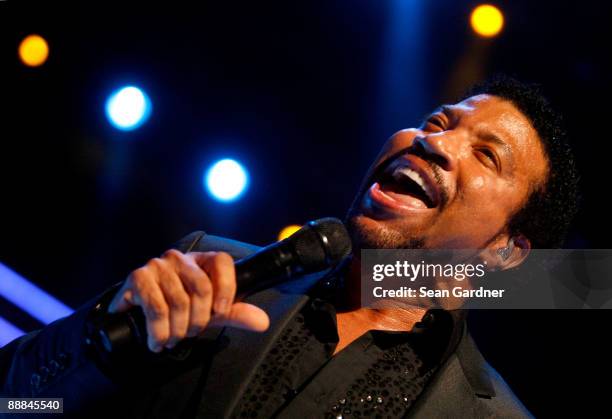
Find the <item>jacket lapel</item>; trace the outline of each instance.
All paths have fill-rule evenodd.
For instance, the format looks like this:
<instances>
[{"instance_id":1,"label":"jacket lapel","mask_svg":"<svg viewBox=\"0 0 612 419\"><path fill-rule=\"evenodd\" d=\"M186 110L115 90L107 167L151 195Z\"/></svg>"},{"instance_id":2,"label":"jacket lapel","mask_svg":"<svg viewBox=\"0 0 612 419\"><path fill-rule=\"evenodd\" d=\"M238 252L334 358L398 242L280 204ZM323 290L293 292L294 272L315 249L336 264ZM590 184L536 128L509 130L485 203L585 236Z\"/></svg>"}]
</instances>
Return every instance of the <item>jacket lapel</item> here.
<instances>
[{"instance_id":1,"label":"jacket lapel","mask_svg":"<svg viewBox=\"0 0 612 419\"><path fill-rule=\"evenodd\" d=\"M455 352L451 355L432 378L417 401L410 410L407 416L411 418L447 417L491 417L494 413L482 399L489 399L496 396L493 385L486 369L484 359L477 349L471 337L465 329Z\"/></svg>"},{"instance_id":2,"label":"jacket lapel","mask_svg":"<svg viewBox=\"0 0 612 419\"><path fill-rule=\"evenodd\" d=\"M240 400L257 369L287 324L302 307L308 299L304 292L321 278L320 274L306 276L298 281L301 289L292 290L286 286L264 290L246 298L246 301L259 307L268 313L270 320L270 327L265 333L256 333L234 328L224 328L216 342L217 348L208 371L205 375L205 382L197 413L197 418L225 418L230 416Z\"/></svg>"}]
</instances>

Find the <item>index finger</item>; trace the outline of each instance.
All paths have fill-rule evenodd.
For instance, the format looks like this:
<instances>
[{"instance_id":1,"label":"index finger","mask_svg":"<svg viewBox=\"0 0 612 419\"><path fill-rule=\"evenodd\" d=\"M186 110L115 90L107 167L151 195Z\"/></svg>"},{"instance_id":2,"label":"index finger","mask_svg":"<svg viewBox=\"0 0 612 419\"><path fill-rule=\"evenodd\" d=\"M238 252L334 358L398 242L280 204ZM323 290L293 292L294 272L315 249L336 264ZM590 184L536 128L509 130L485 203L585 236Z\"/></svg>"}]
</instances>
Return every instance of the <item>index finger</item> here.
<instances>
[{"instance_id":1,"label":"index finger","mask_svg":"<svg viewBox=\"0 0 612 419\"><path fill-rule=\"evenodd\" d=\"M193 253L194 260L208 275L213 286L213 296L214 300L213 307L214 312L222 316L228 314L232 303L235 297L237 285L233 258L227 252L207 252L203 253Z\"/></svg>"}]
</instances>

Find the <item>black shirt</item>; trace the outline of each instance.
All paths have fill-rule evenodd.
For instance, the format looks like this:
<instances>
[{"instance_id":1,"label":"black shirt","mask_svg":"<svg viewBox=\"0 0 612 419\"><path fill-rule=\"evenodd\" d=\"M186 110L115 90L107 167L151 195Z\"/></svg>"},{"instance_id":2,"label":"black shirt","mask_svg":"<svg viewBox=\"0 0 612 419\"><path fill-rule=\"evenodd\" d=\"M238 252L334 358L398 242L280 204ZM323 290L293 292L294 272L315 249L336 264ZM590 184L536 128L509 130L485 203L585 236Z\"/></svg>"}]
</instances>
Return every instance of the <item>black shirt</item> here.
<instances>
[{"instance_id":1,"label":"black shirt","mask_svg":"<svg viewBox=\"0 0 612 419\"><path fill-rule=\"evenodd\" d=\"M411 406L419 396L438 367L457 344L463 322L459 321L462 313L439 310L430 310L411 332L389 332L373 330L364 334L336 355L332 356L338 341L335 307L324 294L316 292L289 323L267 355L248 386L234 413L235 418L262 418L329 417L333 418L364 417L396 418L405 416Z\"/></svg>"}]
</instances>

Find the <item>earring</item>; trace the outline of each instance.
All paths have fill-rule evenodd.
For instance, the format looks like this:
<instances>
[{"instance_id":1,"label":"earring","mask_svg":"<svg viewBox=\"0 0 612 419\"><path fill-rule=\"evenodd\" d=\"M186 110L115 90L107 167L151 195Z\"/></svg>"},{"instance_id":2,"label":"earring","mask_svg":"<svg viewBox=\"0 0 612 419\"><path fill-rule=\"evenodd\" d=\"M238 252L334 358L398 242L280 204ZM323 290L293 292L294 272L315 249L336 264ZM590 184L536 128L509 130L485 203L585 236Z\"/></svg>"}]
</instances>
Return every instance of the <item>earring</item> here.
<instances>
[{"instance_id":1,"label":"earring","mask_svg":"<svg viewBox=\"0 0 612 419\"><path fill-rule=\"evenodd\" d=\"M501 248L497 249L498 254L504 261L508 259L510 256L514 247L514 244L512 239L508 242L508 246Z\"/></svg>"},{"instance_id":2,"label":"earring","mask_svg":"<svg viewBox=\"0 0 612 419\"><path fill-rule=\"evenodd\" d=\"M497 249L497 252L500 257L504 260L506 260L509 258L510 254L510 250L508 246L505 247Z\"/></svg>"}]
</instances>

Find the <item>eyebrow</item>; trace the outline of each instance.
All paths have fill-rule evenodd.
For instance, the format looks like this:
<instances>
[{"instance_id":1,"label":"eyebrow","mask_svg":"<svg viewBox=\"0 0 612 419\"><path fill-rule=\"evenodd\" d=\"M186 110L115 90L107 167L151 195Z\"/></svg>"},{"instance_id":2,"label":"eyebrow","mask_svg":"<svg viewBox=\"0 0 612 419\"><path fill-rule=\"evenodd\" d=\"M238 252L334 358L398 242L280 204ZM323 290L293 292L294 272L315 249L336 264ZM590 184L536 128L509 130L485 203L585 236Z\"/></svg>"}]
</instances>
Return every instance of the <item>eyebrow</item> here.
<instances>
[{"instance_id":1,"label":"eyebrow","mask_svg":"<svg viewBox=\"0 0 612 419\"><path fill-rule=\"evenodd\" d=\"M510 146L495 134L491 132L487 131L479 131L478 130L477 135L482 141L486 142L500 146L505 149L508 153L512 153Z\"/></svg>"},{"instance_id":2,"label":"eyebrow","mask_svg":"<svg viewBox=\"0 0 612 419\"><path fill-rule=\"evenodd\" d=\"M430 118L434 115L439 113L443 113L449 116L453 114L453 111L450 105L446 104L444 104L439 106L425 116L424 121L428 120Z\"/></svg>"},{"instance_id":3,"label":"eyebrow","mask_svg":"<svg viewBox=\"0 0 612 419\"><path fill-rule=\"evenodd\" d=\"M503 141L500 137L489 131L485 131L479 130L475 133L481 141L489 143L497 146L502 149L504 154L507 156L511 170L511 172L514 172L515 165L514 156L511 146L507 143Z\"/></svg>"}]
</instances>

